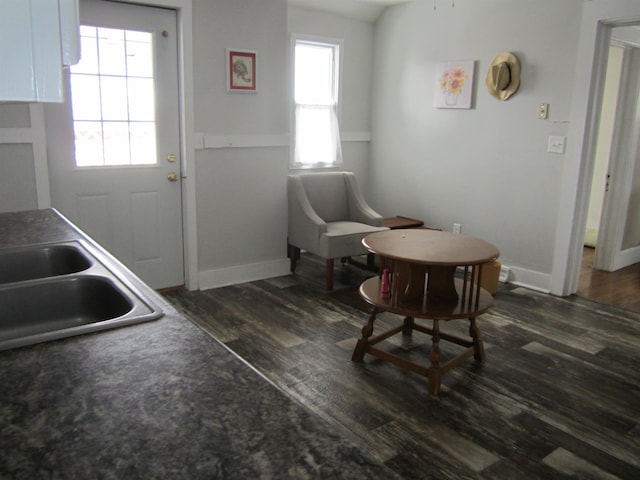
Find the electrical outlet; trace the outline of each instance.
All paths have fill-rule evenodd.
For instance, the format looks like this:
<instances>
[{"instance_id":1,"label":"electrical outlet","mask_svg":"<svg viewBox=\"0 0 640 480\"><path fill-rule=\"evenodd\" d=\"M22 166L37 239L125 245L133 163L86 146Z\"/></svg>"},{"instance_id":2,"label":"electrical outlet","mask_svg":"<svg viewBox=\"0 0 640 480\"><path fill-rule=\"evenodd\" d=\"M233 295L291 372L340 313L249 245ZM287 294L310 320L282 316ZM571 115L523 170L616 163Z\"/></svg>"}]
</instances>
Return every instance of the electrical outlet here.
<instances>
[{"instance_id":1,"label":"electrical outlet","mask_svg":"<svg viewBox=\"0 0 640 480\"><path fill-rule=\"evenodd\" d=\"M538 118L541 119L547 119L548 117L548 110L549 104L547 103L539 103L538 108Z\"/></svg>"},{"instance_id":2,"label":"electrical outlet","mask_svg":"<svg viewBox=\"0 0 640 480\"><path fill-rule=\"evenodd\" d=\"M457 223L454 223L452 232L455 234L460 234L461 232L461 224Z\"/></svg>"}]
</instances>

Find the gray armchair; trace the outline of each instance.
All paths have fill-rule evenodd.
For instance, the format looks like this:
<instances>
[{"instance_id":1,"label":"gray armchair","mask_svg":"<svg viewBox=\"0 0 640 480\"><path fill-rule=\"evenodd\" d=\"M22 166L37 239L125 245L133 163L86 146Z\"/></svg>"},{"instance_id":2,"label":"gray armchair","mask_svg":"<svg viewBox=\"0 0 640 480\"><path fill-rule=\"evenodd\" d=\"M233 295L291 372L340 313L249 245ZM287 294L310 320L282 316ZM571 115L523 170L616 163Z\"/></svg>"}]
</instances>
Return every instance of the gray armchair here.
<instances>
[{"instance_id":1,"label":"gray armchair","mask_svg":"<svg viewBox=\"0 0 640 480\"><path fill-rule=\"evenodd\" d=\"M289 175L287 180L288 208L288 241L290 249L291 272L295 272L296 264L301 249L326 259L326 285L328 290L333 290L333 271L334 259L339 258L343 259L353 256L367 253L361 242L364 237L371 233L387 230L383 225L383 218L368 206L357 186L355 175L350 172L327 172Z\"/></svg>"}]
</instances>

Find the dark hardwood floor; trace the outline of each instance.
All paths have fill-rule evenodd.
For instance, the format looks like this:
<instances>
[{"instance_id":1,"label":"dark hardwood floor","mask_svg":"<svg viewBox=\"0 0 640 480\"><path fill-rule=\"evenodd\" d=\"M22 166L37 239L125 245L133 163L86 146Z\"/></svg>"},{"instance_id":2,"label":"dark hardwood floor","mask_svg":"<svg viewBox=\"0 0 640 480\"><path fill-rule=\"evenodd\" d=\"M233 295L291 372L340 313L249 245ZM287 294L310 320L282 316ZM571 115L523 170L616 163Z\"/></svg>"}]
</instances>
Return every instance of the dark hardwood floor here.
<instances>
[{"instance_id":1,"label":"dark hardwood floor","mask_svg":"<svg viewBox=\"0 0 640 480\"><path fill-rule=\"evenodd\" d=\"M636 312L640 312L640 263L626 267L615 272L608 272L594 269L592 265L595 255L595 249L590 247L584 247L577 295L598 302L616 306Z\"/></svg>"},{"instance_id":2,"label":"dark hardwood floor","mask_svg":"<svg viewBox=\"0 0 640 480\"><path fill-rule=\"evenodd\" d=\"M370 273L350 265L336 266L335 291L328 294L324 288L324 263L304 254L295 275L198 292L178 291L165 293L166 297L206 331L225 344L275 384L361 448L407 479L640 479L640 315L575 296L564 299L509 285L500 285L493 308L478 320L488 359L482 366L470 360L444 377L441 396L429 397L425 378L366 355L364 363L351 363L351 352L367 318L366 307L358 297L356 288ZM426 362L430 344L428 337L416 332L411 340L394 337L385 342L388 350ZM448 331L467 331L466 321L452 321L441 326ZM399 317L385 313L377 321L385 325L400 321ZM442 354L451 354L456 347L447 345Z\"/></svg>"}]
</instances>

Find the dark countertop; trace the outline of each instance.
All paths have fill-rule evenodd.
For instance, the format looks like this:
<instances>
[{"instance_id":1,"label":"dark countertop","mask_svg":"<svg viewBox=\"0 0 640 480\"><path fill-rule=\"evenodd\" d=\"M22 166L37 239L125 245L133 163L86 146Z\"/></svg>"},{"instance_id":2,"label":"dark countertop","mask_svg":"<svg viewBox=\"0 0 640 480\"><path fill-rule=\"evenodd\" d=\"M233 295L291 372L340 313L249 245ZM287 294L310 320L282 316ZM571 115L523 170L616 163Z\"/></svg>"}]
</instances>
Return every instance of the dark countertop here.
<instances>
[{"instance_id":1,"label":"dark countertop","mask_svg":"<svg viewBox=\"0 0 640 480\"><path fill-rule=\"evenodd\" d=\"M329 425L282 392L219 342L201 330L149 288L148 293L162 306L165 316L155 321L0 352L0 478L190 478L370 478L398 478L391 470L376 462L331 430ZM52 210L0 214L0 247L76 239L82 235Z\"/></svg>"}]
</instances>

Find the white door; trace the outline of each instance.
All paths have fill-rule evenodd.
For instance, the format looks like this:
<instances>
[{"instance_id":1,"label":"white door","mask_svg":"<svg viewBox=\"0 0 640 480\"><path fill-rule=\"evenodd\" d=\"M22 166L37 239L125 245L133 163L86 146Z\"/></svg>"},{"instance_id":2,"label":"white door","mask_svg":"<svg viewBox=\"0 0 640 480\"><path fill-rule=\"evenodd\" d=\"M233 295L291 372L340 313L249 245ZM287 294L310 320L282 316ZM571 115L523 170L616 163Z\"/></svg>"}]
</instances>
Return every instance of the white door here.
<instances>
[{"instance_id":1,"label":"white door","mask_svg":"<svg viewBox=\"0 0 640 480\"><path fill-rule=\"evenodd\" d=\"M607 184L602 210L602 214L594 264L596 268L608 271L614 271L640 261L640 219L638 219L638 208L640 200L640 143L637 135L640 130L640 49L626 47L623 54L620 91L616 116L614 140L612 145Z\"/></svg>"},{"instance_id":2,"label":"white door","mask_svg":"<svg viewBox=\"0 0 640 480\"><path fill-rule=\"evenodd\" d=\"M66 79L68 92L66 104L47 105L45 114L51 187L52 204L155 289L184 284L179 127L179 111L176 21L175 11L99 0L80 0L80 13L82 58L79 64L70 68Z\"/></svg>"}]
</instances>

